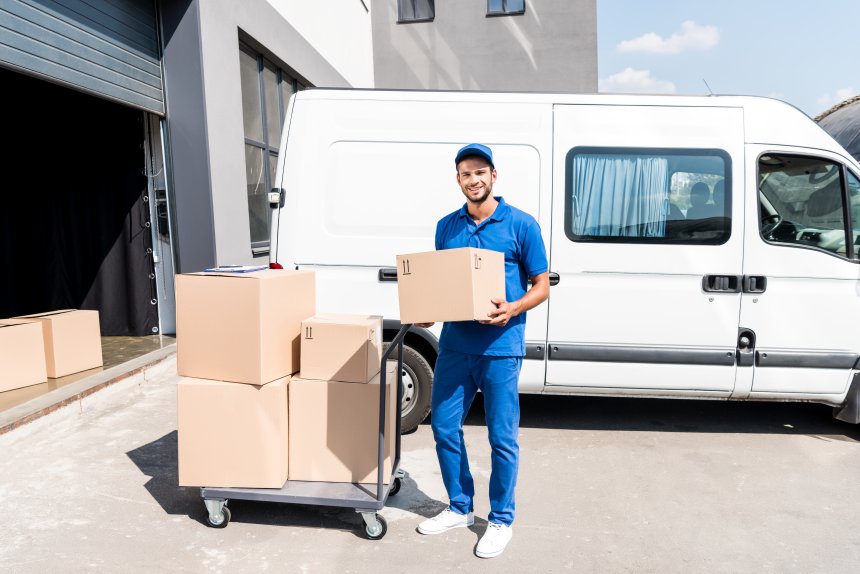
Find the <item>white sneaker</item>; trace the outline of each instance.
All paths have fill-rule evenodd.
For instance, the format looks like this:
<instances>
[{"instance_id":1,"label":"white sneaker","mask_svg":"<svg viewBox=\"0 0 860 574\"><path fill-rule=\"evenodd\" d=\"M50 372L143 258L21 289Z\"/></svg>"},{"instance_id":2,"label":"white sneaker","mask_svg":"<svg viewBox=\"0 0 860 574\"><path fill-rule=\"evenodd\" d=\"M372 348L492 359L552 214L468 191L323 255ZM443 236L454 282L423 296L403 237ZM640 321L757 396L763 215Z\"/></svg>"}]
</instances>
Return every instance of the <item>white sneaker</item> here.
<instances>
[{"instance_id":1,"label":"white sneaker","mask_svg":"<svg viewBox=\"0 0 860 574\"><path fill-rule=\"evenodd\" d=\"M475 553L478 557L485 558L490 558L495 557L501 554L512 537L512 527L504 524L489 522L487 529L477 545Z\"/></svg>"},{"instance_id":2,"label":"white sneaker","mask_svg":"<svg viewBox=\"0 0 860 574\"><path fill-rule=\"evenodd\" d=\"M457 513L449 508L447 508L435 516L422 522L418 527L418 532L427 535L433 535L445 532L454 528L467 527L473 525L474 521L474 516L472 512L465 515Z\"/></svg>"}]
</instances>

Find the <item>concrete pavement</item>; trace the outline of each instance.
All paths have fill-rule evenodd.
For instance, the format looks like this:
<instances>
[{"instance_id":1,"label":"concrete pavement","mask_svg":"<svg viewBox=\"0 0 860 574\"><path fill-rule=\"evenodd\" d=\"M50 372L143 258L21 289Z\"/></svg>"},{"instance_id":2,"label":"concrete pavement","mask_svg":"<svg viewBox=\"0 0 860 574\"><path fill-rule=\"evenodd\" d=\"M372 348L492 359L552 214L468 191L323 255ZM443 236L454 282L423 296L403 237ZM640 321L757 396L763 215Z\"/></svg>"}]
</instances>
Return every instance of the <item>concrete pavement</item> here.
<instances>
[{"instance_id":1,"label":"concrete pavement","mask_svg":"<svg viewBox=\"0 0 860 574\"><path fill-rule=\"evenodd\" d=\"M409 473L400 492L382 512L388 521L388 535L376 542L360 537L360 519L353 510L231 501L233 520L224 530L206 527L199 490L176 487L175 365L169 360L147 377L121 382L0 437L0 499L4 500L0 532L0 564L4 572L409 572L803 572L854 573L860 569L860 535L856 524L860 511L860 429L830 419L828 408L814 405L738 403L523 396L518 512L511 544L503 556L489 561L476 558L472 551L486 524L489 451L479 403L472 410L465 429L478 490L475 526L432 537L416 534L417 522L443 508L445 499L428 424L403 439L402 467Z\"/></svg>"}]
</instances>

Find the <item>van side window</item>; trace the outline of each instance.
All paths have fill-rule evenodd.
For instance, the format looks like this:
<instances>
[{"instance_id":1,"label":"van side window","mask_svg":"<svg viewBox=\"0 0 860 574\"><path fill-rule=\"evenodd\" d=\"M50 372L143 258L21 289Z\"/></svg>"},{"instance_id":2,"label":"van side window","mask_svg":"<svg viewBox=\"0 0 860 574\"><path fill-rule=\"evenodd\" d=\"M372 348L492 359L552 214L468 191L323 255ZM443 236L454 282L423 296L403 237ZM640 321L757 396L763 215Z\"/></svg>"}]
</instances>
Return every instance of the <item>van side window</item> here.
<instances>
[{"instance_id":1,"label":"van side window","mask_svg":"<svg viewBox=\"0 0 860 574\"><path fill-rule=\"evenodd\" d=\"M847 218L860 226L860 184L854 175L842 169L840 164L824 159L811 157L779 154L767 154L760 157L758 163L759 209L759 227L762 238L769 242L814 248L852 259L857 257L856 243L860 230L852 231ZM851 202L846 206L846 196Z\"/></svg>"},{"instance_id":2,"label":"van side window","mask_svg":"<svg viewBox=\"0 0 860 574\"><path fill-rule=\"evenodd\" d=\"M569 151L566 158L565 233L572 241L693 244L718 245L727 242L731 232L731 205L730 156L721 150L634 149L618 148L575 148Z\"/></svg>"}]
</instances>

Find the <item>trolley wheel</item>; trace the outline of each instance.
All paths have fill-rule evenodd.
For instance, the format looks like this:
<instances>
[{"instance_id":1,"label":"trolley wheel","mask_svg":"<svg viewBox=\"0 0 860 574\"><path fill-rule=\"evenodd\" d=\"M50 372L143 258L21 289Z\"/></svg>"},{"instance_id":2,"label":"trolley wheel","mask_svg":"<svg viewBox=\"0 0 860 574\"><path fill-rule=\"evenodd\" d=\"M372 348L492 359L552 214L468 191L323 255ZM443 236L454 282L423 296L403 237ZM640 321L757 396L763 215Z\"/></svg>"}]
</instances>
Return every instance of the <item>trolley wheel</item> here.
<instances>
[{"instance_id":1,"label":"trolley wheel","mask_svg":"<svg viewBox=\"0 0 860 574\"><path fill-rule=\"evenodd\" d=\"M365 525L365 535L370 540L378 540L384 537L387 532L387 523L385 519L377 513L376 516L377 525L373 526Z\"/></svg>"},{"instance_id":2,"label":"trolley wheel","mask_svg":"<svg viewBox=\"0 0 860 574\"><path fill-rule=\"evenodd\" d=\"M400 491L401 487L401 478L395 478L393 483L389 491L389 496L393 496L395 495Z\"/></svg>"},{"instance_id":3,"label":"trolley wheel","mask_svg":"<svg viewBox=\"0 0 860 574\"><path fill-rule=\"evenodd\" d=\"M220 520L213 520L212 516L207 513L206 521L209 526L215 528L225 528L230 521L231 517L231 513L230 509L226 506L224 506L221 512L220 516Z\"/></svg>"}]
</instances>

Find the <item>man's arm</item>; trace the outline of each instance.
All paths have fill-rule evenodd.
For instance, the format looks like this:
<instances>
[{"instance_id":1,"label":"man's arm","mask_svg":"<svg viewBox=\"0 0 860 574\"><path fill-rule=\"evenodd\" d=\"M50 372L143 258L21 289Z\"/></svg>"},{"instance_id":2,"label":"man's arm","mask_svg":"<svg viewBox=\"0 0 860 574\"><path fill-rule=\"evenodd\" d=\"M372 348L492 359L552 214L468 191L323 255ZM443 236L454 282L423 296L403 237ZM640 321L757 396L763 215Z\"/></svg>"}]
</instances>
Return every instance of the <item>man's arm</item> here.
<instances>
[{"instance_id":1,"label":"man's arm","mask_svg":"<svg viewBox=\"0 0 860 574\"><path fill-rule=\"evenodd\" d=\"M532 309L546 300L549 294L549 271L530 277L533 286L519 299L512 302L507 302L502 299L493 299L492 303L498 307L487 315L491 318L485 321L481 321L482 324L486 324L500 326L506 325L511 318Z\"/></svg>"}]
</instances>

